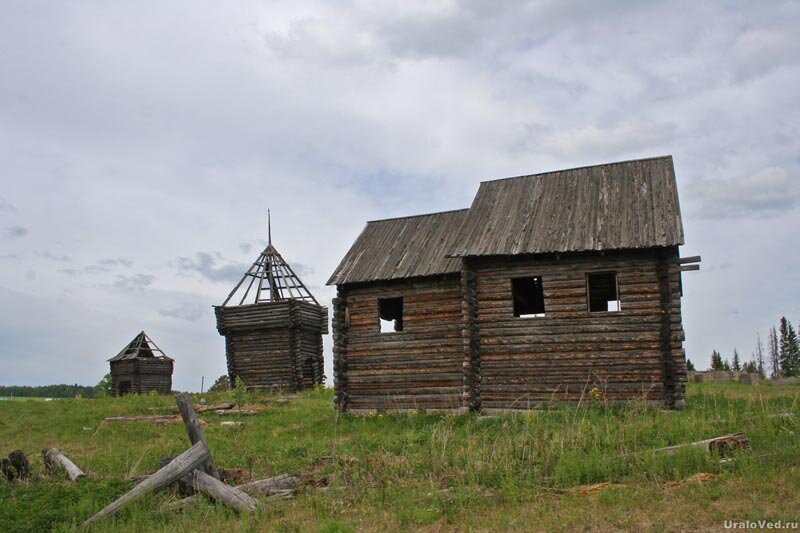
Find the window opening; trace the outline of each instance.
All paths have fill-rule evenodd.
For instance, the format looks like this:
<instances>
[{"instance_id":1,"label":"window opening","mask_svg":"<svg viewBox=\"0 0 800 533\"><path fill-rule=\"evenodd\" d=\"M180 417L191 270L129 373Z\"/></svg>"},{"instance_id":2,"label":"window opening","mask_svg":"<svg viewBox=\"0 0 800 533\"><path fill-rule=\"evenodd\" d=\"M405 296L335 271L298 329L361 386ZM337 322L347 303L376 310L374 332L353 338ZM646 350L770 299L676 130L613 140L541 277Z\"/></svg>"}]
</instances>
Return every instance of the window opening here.
<instances>
[{"instance_id":1,"label":"window opening","mask_svg":"<svg viewBox=\"0 0 800 533\"><path fill-rule=\"evenodd\" d=\"M403 330L403 297L396 297L394 298L386 298L378 299L378 304L380 328L380 333L398 332Z\"/></svg>"},{"instance_id":2,"label":"window opening","mask_svg":"<svg viewBox=\"0 0 800 533\"><path fill-rule=\"evenodd\" d=\"M512 293L514 312L514 316L523 318L538 317L545 317L545 307L543 286L541 276L533 276L535 277L512 278Z\"/></svg>"},{"instance_id":3,"label":"window opening","mask_svg":"<svg viewBox=\"0 0 800 533\"><path fill-rule=\"evenodd\" d=\"M587 288L589 308L589 312L613 312L620 311L620 304L617 281L617 277L615 272L607 272L603 273L593 273L587 274Z\"/></svg>"}]
</instances>

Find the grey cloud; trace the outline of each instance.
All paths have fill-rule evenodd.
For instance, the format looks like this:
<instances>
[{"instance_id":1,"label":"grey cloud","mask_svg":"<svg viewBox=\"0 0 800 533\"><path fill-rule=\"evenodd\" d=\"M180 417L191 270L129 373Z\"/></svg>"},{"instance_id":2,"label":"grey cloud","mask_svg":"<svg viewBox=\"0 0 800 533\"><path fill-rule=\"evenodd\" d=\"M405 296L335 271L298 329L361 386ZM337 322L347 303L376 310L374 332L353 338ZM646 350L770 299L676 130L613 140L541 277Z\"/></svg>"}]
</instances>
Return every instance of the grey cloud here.
<instances>
[{"instance_id":1,"label":"grey cloud","mask_svg":"<svg viewBox=\"0 0 800 533\"><path fill-rule=\"evenodd\" d=\"M112 266L122 266L130 268L134 264L132 260L125 258L115 258L103 259L97 262L99 265L111 267Z\"/></svg>"},{"instance_id":2,"label":"grey cloud","mask_svg":"<svg viewBox=\"0 0 800 533\"><path fill-rule=\"evenodd\" d=\"M215 282L238 282L251 265L239 263L230 263L217 266L217 263L224 260L218 252L206 253L208 252L196 252L195 258L179 257L177 261L177 266L179 271L196 273L208 280Z\"/></svg>"},{"instance_id":3,"label":"grey cloud","mask_svg":"<svg viewBox=\"0 0 800 533\"><path fill-rule=\"evenodd\" d=\"M309 276L314 274L316 270L312 267L301 263L295 262L290 265L293 271L300 277Z\"/></svg>"},{"instance_id":4,"label":"grey cloud","mask_svg":"<svg viewBox=\"0 0 800 533\"><path fill-rule=\"evenodd\" d=\"M199 304L189 303L185 303L181 305L173 308L159 309L158 313L162 316L176 318L191 322L195 322L199 320L209 312L207 308Z\"/></svg>"},{"instance_id":5,"label":"grey cloud","mask_svg":"<svg viewBox=\"0 0 800 533\"><path fill-rule=\"evenodd\" d=\"M37 255L44 258L50 259L57 262L70 262L71 258L66 255L56 255L48 251L43 252L38 252Z\"/></svg>"},{"instance_id":6,"label":"grey cloud","mask_svg":"<svg viewBox=\"0 0 800 533\"><path fill-rule=\"evenodd\" d=\"M254 239L256 240L251 240L240 243L239 247L242 252L248 254L256 248L262 250L268 245L267 241L260 239Z\"/></svg>"},{"instance_id":7,"label":"grey cloud","mask_svg":"<svg viewBox=\"0 0 800 533\"><path fill-rule=\"evenodd\" d=\"M17 212L17 210L12 204L2 197L0 197L0 213L4 212L9 213L13 213Z\"/></svg>"},{"instance_id":8,"label":"grey cloud","mask_svg":"<svg viewBox=\"0 0 800 533\"><path fill-rule=\"evenodd\" d=\"M113 286L117 289L127 292L138 290L142 290L151 285L156 278L152 275L140 274L136 274L131 276L119 275L116 277L116 281L114 281Z\"/></svg>"},{"instance_id":9,"label":"grey cloud","mask_svg":"<svg viewBox=\"0 0 800 533\"><path fill-rule=\"evenodd\" d=\"M706 218L725 218L734 217L739 218L757 216L770 216L794 209L800 204L800 188L797 184L797 179L790 176L783 167L770 167L753 174L730 179L706 179L694 182L689 188L692 203L695 208L693 212L694 216Z\"/></svg>"},{"instance_id":10,"label":"grey cloud","mask_svg":"<svg viewBox=\"0 0 800 533\"><path fill-rule=\"evenodd\" d=\"M7 234L9 237L16 238L22 237L28 234L29 230L25 227L21 226L12 226L7 228Z\"/></svg>"}]
</instances>

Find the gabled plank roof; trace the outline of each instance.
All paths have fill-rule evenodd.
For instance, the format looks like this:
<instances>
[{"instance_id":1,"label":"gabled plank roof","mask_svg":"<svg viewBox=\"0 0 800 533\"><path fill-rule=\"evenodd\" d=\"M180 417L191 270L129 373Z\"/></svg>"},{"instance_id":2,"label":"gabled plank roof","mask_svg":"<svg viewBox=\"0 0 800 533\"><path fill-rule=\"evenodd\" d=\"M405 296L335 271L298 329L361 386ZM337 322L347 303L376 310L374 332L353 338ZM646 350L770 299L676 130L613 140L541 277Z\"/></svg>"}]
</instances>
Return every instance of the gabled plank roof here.
<instances>
[{"instance_id":1,"label":"gabled plank roof","mask_svg":"<svg viewBox=\"0 0 800 533\"><path fill-rule=\"evenodd\" d=\"M445 257L445 251L452 247L468 210L453 211L374 221L368 223L328 281L328 285L406 278L460 272L460 259Z\"/></svg>"},{"instance_id":2,"label":"gabled plank roof","mask_svg":"<svg viewBox=\"0 0 800 533\"><path fill-rule=\"evenodd\" d=\"M514 255L646 248L683 245L684 237L672 156L605 164L483 182L470 209L369 222L329 280L328 285L406 278L458 272L462 256Z\"/></svg>"},{"instance_id":3,"label":"gabled plank roof","mask_svg":"<svg viewBox=\"0 0 800 533\"><path fill-rule=\"evenodd\" d=\"M484 182L481 185L453 247L445 251L449 256L509 255L658 247L684 244L684 238L672 157L664 157L620 162Z\"/></svg>"}]
</instances>

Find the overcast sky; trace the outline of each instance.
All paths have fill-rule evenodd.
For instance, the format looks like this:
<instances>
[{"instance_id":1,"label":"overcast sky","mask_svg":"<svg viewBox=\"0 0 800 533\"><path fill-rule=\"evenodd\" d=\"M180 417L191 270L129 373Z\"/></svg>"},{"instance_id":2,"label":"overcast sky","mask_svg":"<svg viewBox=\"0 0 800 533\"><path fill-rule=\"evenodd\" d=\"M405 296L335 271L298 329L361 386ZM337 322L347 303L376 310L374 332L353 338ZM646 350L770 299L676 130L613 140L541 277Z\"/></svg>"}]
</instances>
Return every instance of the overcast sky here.
<instances>
[{"instance_id":1,"label":"overcast sky","mask_svg":"<svg viewBox=\"0 0 800 533\"><path fill-rule=\"evenodd\" d=\"M215 328L213 312L265 244L267 207L272 210L274 243L325 305L334 294L324 283L367 220L468 207L481 180L636 158L673 154L687 238L681 255L703 255L702 272L685 274L684 321L687 355L704 368L714 347L729 356L735 346L748 359L758 330L764 336L781 315L800 322L800 179L800 51L798 2L482 1L460 2L45 2L4 0L0 14L0 384L96 383L109 370L106 361L143 329L175 360L174 388L195 391L225 372L224 343ZM328 337L325 356L328 377L332 358Z\"/></svg>"}]
</instances>

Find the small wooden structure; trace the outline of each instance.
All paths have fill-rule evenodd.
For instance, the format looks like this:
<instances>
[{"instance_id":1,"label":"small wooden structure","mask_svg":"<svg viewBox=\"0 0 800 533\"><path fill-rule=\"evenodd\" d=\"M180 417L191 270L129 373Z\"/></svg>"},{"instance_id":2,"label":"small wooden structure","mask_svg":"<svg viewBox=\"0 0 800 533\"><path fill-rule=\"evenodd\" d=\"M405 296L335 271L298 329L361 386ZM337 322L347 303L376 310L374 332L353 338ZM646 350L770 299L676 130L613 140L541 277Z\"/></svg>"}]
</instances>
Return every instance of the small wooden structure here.
<instances>
[{"instance_id":1,"label":"small wooden structure","mask_svg":"<svg viewBox=\"0 0 800 533\"><path fill-rule=\"evenodd\" d=\"M174 365L174 360L166 355L149 337L143 330L117 355L109 360L112 380L112 396L119 396L131 393L147 393L154 390L161 394L170 394L172 386L172 376Z\"/></svg>"},{"instance_id":2,"label":"small wooden structure","mask_svg":"<svg viewBox=\"0 0 800 533\"><path fill-rule=\"evenodd\" d=\"M680 259L678 249L684 239L672 158L668 156L482 182L470 209L369 222L327 283L337 285L333 322L335 398L339 410L370 411L386 409L491 410L527 409L561 401L642 399L669 407L683 407L686 372L681 315L681 271L697 269L698 257Z\"/></svg>"},{"instance_id":3,"label":"small wooden structure","mask_svg":"<svg viewBox=\"0 0 800 533\"><path fill-rule=\"evenodd\" d=\"M228 372L232 385L239 376L249 389L278 389L298 391L324 382L322 335L328 333L328 313L326 307L321 306L273 245L270 232L269 243L221 305L215 307L218 332L226 338L226 351Z\"/></svg>"}]
</instances>

